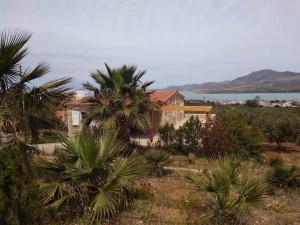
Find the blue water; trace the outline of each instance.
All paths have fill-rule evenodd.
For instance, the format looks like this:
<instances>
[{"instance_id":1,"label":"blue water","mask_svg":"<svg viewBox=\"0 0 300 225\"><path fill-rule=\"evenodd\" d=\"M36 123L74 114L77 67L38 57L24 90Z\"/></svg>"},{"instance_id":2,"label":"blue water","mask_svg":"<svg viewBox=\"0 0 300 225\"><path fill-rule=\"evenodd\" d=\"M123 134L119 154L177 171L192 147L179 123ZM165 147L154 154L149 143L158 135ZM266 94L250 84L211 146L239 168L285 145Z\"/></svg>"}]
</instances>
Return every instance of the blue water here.
<instances>
[{"instance_id":1,"label":"blue water","mask_svg":"<svg viewBox=\"0 0 300 225\"><path fill-rule=\"evenodd\" d=\"M253 99L257 96L259 96L261 100L300 100L300 93L236 93L232 94L228 93L224 94L207 94L197 93L186 91L180 91L185 97L187 99L208 100L212 101L213 100L239 100L243 101L251 99Z\"/></svg>"}]
</instances>

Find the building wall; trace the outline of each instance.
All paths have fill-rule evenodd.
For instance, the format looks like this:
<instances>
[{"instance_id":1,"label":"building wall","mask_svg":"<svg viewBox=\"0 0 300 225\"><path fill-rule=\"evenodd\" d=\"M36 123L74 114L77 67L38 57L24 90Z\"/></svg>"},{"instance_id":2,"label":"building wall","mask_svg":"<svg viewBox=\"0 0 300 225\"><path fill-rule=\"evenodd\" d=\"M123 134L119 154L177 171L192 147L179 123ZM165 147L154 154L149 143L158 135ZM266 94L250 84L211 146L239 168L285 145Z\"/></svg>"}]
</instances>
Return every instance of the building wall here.
<instances>
[{"instance_id":1,"label":"building wall","mask_svg":"<svg viewBox=\"0 0 300 225\"><path fill-rule=\"evenodd\" d=\"M68 107L67 112L67 117L68 133L69 135L73 135L80 132L83 128L83 121L82 119L83 115L86 111L85 109L77 107ZM78 111L81 115L79 123L79 125L73 125L72 111Z\"/></svg>"},{"instance_id":2,"label":"building wall","mask_svg":"<svg viewBox=\"0 0 300 225\"><path fill-rule=\"evenodd\" d=\"M207 115L209 115L211 119L214 119L216 115L214 114L198 113L188 113L190 114L185 114L185 119L188 120L193 116L194 117L198 117L198 118L202 123L206 123Z\"/></svg>"},{"instance_id":3,"label":"building wall","mask_svg":"<svg viewBox=\"0 0 300 225\"><path fill-rule=\"evenodd\" d=\"M154 130L156 130L160 127L165 125L166 123L175 125L179 122L184 119L184 111L182 110L171 110L167 111L155 111L153 114L153 124ZM184 106L184 97L179 93L177 93L177 94L171 97L166 103L168 105L177 105Z\"/></svg>"}]
</instances>

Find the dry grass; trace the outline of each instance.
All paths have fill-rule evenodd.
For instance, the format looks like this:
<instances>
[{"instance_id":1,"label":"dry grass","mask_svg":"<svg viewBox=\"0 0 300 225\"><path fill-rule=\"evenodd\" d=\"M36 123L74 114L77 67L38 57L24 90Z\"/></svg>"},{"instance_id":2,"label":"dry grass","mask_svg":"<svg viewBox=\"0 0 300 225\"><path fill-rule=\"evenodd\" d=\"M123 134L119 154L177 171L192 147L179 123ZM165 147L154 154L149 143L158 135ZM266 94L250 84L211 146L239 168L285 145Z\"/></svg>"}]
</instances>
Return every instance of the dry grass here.
<instances>
[{"instance_id":1,"label":"dry grass","mask_svg":"<svg viewBox=\"0 0 300 225\"><path fill-rule=\"evenodd\" d=\"M190 172L175 171L170 174L159 178L153 177L148 179L149 184L148 189L148 198L144 199L139 199L134 202L132 209L121 214L117 224L123 225L130 224L161 225L168 224L184 225L197 224L204 224L203 221L207 219L207 212L204 200L199 196L193 194L192 188L185 178L185 175ZM276 189L272 195L267 198L265 206L253 209L245 224L274 225L279 225L300 224L300 190L290 189ZM194 163L190 164L186 156L175 155L177 156L172 156L173 160L172 166L189 168L202 170L211 168L217 161L215 160L211 161L206 159L198 158ZM299 164L300 151L295 153L296 146L289 144L285 146L292 149L282 153L274 153L269 150L264 152L264 156L268 158L280 155L286 162ZM263 177L270 168L267 164L257 166L253 172Z\"/></svg>"},{"instance_id":2,"label":"dry grass","mask_svg":"<svg viewBox=\"0 0 300 225\"><path fill-rule=\"evenodd\" d=\"M263 151L262 155L268 159L277 157L282 158L284 162L294 164L300 166L300 146L299 146L294 143L285 143L283 144L284 150L282 151L278 151L277 148L276 143L270 143L264 142L263 144L262 142L262 147Z\"/></svg>"}]
</instances>

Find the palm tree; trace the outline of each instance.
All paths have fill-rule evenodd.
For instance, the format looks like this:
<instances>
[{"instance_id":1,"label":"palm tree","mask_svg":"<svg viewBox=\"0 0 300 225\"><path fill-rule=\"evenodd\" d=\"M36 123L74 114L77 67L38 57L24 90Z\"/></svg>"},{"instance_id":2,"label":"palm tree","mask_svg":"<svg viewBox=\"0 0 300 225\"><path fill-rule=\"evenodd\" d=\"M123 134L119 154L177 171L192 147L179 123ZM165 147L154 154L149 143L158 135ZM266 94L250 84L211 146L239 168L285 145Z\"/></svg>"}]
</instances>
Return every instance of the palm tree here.
<instances>
[{"instance_id":1,"label":"palm tree","mask_svg":"<svg viewBox=\"0 0 300 225\"><path fill-rule=\"evenodd\" d=\"M28 53L28 49L25 46L32 34L25 32L16 32L12 33L6 32L2 32L0 39L0 93L2 94L6 92L11 86L13 84L19 79L21 62Z\"/></svg>"},{"instance_id":2,"label":"palm tree","mask_svg":"<svg viewBox=\"0 0 300 225\"><path fill-rule=\"evenodd\" d=\"M141 83L141 79L145 73L145 71L137 71L136 66L127 66L125 65L119 68L112 69L105 63L106 72L102 72L99 70L91 75L91 76L98 86L97 87L88 82L82 85L88 90L93 91L95 97L90 100L93 104L86 118L86 125L89 125L94 119L103 129L120 129L121 138L128 143L130 134L132 129L141 129L145 131L147 130L149 123L147 116L147 113L154 109L156 105L150 101L149 94L146 90L154 81Z\"/></svg>"},{"instance_id":3,"label":"palm tree","mask_svg":"<svg viewBox=\"0 0 300 225\"><path fill-rule=\"evenodd\" d=\"M117 133L105 133L100 139L94 139L93 137L81 134L73 138L65 139L60 153L54 156L54 158L49 160L43 159L39 160L37 167L45 179L40 186L44 204L48 207L54 208L63 212L70 212L67 216L71 216L72 211L78 215L85 213L90 215L91 223L95 220L104 220L110 218L115 215L117 211L129 205L132 199L131 191L135 184L148 169L146 163L140 158L132 156L128 158L119 157L124 148L124 144L117 140Z\"/></svg>"},{"instance_id":4,"label":"palm tree","mask_svg":"<svg viewBox=\"0 0 300 225\"><path fill-rule=\"evenodd\" d=\"M205 172L205 176L200 178L198 177L187 177L194 186L196 192L203 193L209 193L212 198L212 205L210 209L212 214L212 218L217 222L222 222L222 224L242 224L243 219L249 212L252 206L261 205L267 194L268 186L263 178L258 177L253 174L253 167L249 164L242 167L239 167L237 163L231 160L227 160L218 165L214 170Z\"/></svg>"},{"instance_id":5,"label":"palm tree","mask_svg":"<svg viewBox=\"0 0 300 225\"><path fill-rule=\"evenodd\" d=\"M145 154L145 158L151 167L151 172L156 173L157 176L161 176L167 171L164 167L171 163L172 161L169 156L164 150L160 150L152 149L153 150L148 150Z\"/></svg>"},{"instance_id":6,"label":"palm tree","mask_svg":"<svg viewBox=\"0 0 300 225\"><path fill-rule=\"evenodd\" d=\"M25 45L31 36L30 34L22 32L9 33L1 32L0 47L0 99L1 105L5 108L7 112L2 124L5 129L11 131L15 134L22 133L27 140L31 135L32 142L36 142L38 138L38 129L50 125L47 115L52 111L55 105L68 98L71 94L65 85L69 83L71 79L67 77L50 81L39 86L35 86L34 83L39 79L44 77L49 72L49 68L46 64L42 63L39 64L32 70L28 68L22 71L21 68L21 62L28 53L28 51Z\"/></svg>"},{"instance_id":7,"label":"palm tree","mask_svg":"<svg viewBox=\"0 0 300 225\"><path fill-rule=\"evenodd\" d=\"M270 184L282 187L299 187L300 185L300 174L297 170L297 166L296 165L283 163L282 159L276 158L271 160L271 164L272 170L268 172L267 177Z\"/></svg>"}]
</instances>

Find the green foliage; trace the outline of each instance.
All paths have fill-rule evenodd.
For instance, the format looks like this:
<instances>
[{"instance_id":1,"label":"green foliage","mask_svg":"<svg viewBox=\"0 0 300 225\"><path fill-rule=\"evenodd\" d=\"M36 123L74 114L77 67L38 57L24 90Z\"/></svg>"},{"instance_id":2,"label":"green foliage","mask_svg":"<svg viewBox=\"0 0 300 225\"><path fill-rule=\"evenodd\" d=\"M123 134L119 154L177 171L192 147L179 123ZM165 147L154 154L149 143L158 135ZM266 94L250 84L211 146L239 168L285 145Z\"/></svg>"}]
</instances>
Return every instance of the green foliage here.
<instances>
[{"instance_id":1,"label":"green foliage","mask_svg":"<svg viewBox=\"0 0 300 225\"><path fill-rule=\"evenodd\" d=\"M194 151L196 152L200 150L201 148L201 130L202 124L198 117L191 116L189 120L180 128L182 133L183 138L185 147L186 148L190 151Z\"/></svg>"},{"instance_id":2,"label":"green foliage","mask_svg":"<svg viewBox=\"0 0 300 225\"><path fill-rule=\"evenodd\" d=\"M202 124L198 117L191 116L189 120L181 127L179 129L175 130L173 125L166 124L166 125L159 129L159 137L166 147L175 149L179 152L188 153L206 154L207 156L214 157L223 156L231 151L232 145L228 133L226 129L223 125L220 119L214 119L208 120L206 124Z\"/></svg>"},{"instance_id":3,"label":"green foliage","mask_svg":"<svg viewBox=\"0 0 300 225\"><path fill-rule=\"evenodd\" d=\"M119 135L126 143L130 143L130 135L132 131L137 129L145 131L152 128L148 127L147 114L157 106L150 100L149 96L150 92L146 92L146 88L154 82L142 82L141 79L144 75L146 71L137 71L136 66L129 66L125 65L118 68L112 69L105 63L106 72L102 72L98 70L94 73L91 76L99 87L97 87L89 83L85 83L84 86L86 89L94 92L94 97L89 100L92 106L86 116L85 123L88 126L93 120L98 122L99 126L105 129L120 129L121 131Z\"/></svg>"},{"instance_id":4,"label":"green foliage","mask_svg":"<svg viewBox=\"0 0 300 225\"><path fill-rule=\"evenodd\" d=\"M158 131L159 138L162 142L163 143L165 148L170 148L174 143L176 133L175 130L174 126L171 124L166 123L164 126L159 128Z\"/></svg>"},{"instance_id":5,"label":"green foliage","mask_svg":"<svg viewBox=\"0 0 300 225\"><path fill-rule=\"evenodd\" d=\"M204 177L188 177L189 181L194 185L196 192L209 194L212 199L212 204L210 210L212 220L218 222L222 222L222 224L242 224L243 220L248 214L252 206L262 205L268 190L268 186L263 179L253 174L253 168L250 164L239 166L236 162L229 160L223 162L211 171L206 171Z\"/></svg>"},{"instance_id":6,"label":"green foliage","mask_svg":"<svg viewBox=\"0 0 300 225\"><path fill-rule=\"evenodd\" d=\"M239 111L229 110L228 112L222 113L220 115L228 131L231 140L235 148L233 152L239 155L244 157L255 156L259 151L259 145L262 139L262 134L259 128L255 125L250 123L248 119L247 115Z\"/></svg>"},{"instance_id":7,"label":"green foliage","mask_svg":"<svg viewBox=\"0 0 300 225\"><path fill-rule=\"evenodd\" d=\"M191 152L195 152L199 151L201 143L201 126L202 126L201 122L198 117L191 116L189 120L182 126L178 129L176 131L173 125L166 124L162 127L159 130L159 135L160 141L162 141L167 148L172 148L180 152L186 153Z\"/></svg>"},{"instance_id":8,"label":"green foliage","mask_svg":"<svg viewBox=\"0 0 300 225\"><path fill-rule=\"evenodd\" d=\"M158 176L162 176L165 172L165 171L164 167L171 163L172 162L170 158L167 153L163 150L157 149L150 149L152 150L148 150L145 154L145 158L148 162L152 169L153 174L154 173Z\"/></svg>"},{"instance_id":9,"label":"green foliage","mask_svg":"<svg viewBox=\"0 0 300 225\"><path fill-rule=\"evenodd\" d=\"M259 105L257 100L253 99L254 100L247 100L245 104L247 107L258 107Z\"/></svg>"},{"instance_id":10,"label":"green foliage","mask_svg":"<svg viewBox=\"0 0 300 225\"><path fill-rule=\"evenodd\" d=\"M30 164L30 154L22 143L15 141L2 147L0 151L0 225L25 225L44 224L46 217L46 213L38 195L38 186L32 182L32 173L29 172L28 161Z\"/></svg>"},{"instance_id":11,"label":"green foliage","mask_svg":"<svg viewBox=\"0 0 300 225\"><path fill-rule=\"evenodd\" d=\"M43 202L47 207L58 211L61 219L72 218L84 215L89 215L91 222L98 220L103 221L116 215L118 211L128 206L132 201L133 195L131 191L135 184L147 171L148 167L145 161L138 157L132 156L128 158L119 157L124 151L124 144L117 140L117 133L105 133L102 137L98 139L82 134L73 138L65 139L60 153L56 154L53 159L40 159L36 166L44 179L40 186L40 191L42 196Z\"/></svg>"},{"instance_id":12,"label":"green foliage","mask_svg":"<svg viewBox=\"0 0 300 225\"><path fill-rule=\"evenodd\" d=\"M59 134L54 133L50 132L44 132L42 133L41 133L39 137L39 141L37 142L42 143L48 143L61 142L63 139L61 135Z\"/></svg>"},{"instance_id":13,"label":"green foliage","mask_svg":"<svg viewBox=\"0 0 300 225\"><path fill-rule=\"evenodd\" d=\"M283 160L281 158L277 157L273 158L272 157L269 161L270 166L274 166L283 164Z\"/></svg>"},{"instance_id":14,"label":"green foliage","mask_svg":"<svg viewBox=\"0 0 300 225\"><path fill-rule=\"evenodd\" d=\"M277 145L278 150L282 150L282 142L287 141L293 141L295 138L295 133L294 128L295 130L293 123L297 123L297 121L291 119L285 116L278 116L278 117L274 115L274 116L268 119L266 118L262 119L265 121L261 121L262 123L263 128L265 131L267 135L267 137L270 142L274 141L278 144Z\"/></svg>"},{"instance_id":15,"label":"green foliage","mask_svg":"<svg viewBox=\"0 0 300 225\"><path fill-rule=\"evenodd\" d=\"M2 131L17 134L22 133L27 141L30 137L33 143L38 141L38 129L51 126L55 108L56 105L59 104L70 96L69 89L65 85L69 83L72 78L64 78L53 80L38 86L33 85L39 79L45 77L49 71L49 67L45 63L40 63L33 69L26 68L22 69L21 63L24 58L28 54L28 50L25 46L30 39L31 35L25 32L18 32L10 33L2 32L0 36L0 102L6 113L2 120L1 129Z\"/></svg>"},{"instance_id":16,"label":"green foliage","mask_svg":"<svg viewBox=\"0 0 300 225\"><path fill-rule=\"evenodd\" d=\"M188 156L188 161L190 164L194 164L197 158L197 156L193 153L189 153Z\"/></svg>"},{"instance_id":17,"label":"green foliage","mask_svg":"<svg viewBox=\"0 0 300 225\"><path fill-rule=\"evenodd\" d=\"M270 183L280 187L299 187L300 185L300 175L298 171L297 173L297 169L296 165L286 164L281 160L277 159L278 160L273 160L271 165L273 170L269 172L267 176Z\"/></svg>"},{"instance_id":18,"label":"green foliage","mask_svg":"<svg viewBox=\"0 0 300 225\"><path fill-rule=\"evenodd\" d=\"M292 142L296 142L298 136L300 132L300 111L296 108L280 108L262 107L254 108L242 106L223 106L221 107L217 107L214 109L217 115L221 115L224 122L227 128L228 121L230 122L235 116L238 124L239 118L244 123L252 128L258 134L262 134L264 138L270 142L276 142L279 151L283 149L282 143L287 141Z\"/></svg>"}]
</instances>

